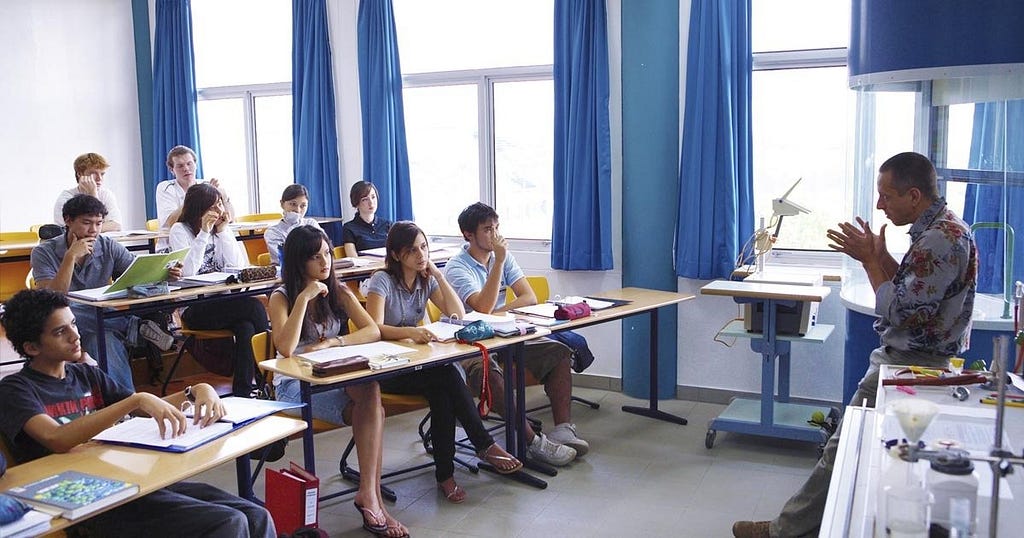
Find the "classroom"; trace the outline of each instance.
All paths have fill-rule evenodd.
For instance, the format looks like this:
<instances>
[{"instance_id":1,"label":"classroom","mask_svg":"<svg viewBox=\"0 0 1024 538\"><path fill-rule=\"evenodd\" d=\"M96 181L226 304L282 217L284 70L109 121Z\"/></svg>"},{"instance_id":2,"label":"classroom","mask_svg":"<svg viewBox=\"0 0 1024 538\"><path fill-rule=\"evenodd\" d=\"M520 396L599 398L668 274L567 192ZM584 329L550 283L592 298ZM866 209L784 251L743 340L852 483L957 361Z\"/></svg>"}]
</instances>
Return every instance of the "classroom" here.
<instances>
[{"instance_id":1,"label":"classroom","mask_svg":"<svg viewBox=\"0 0 1024 538\"><path fill-rule=\"evenodd\" d=\"M591 448L552 476L529 470L547 489L454 465L467 502L455 505L427 470L381 480L398 495L384 507L415 536L660 536L882 536L887 502L879 443L855 443L845 430L884 431L893 414L881 403L868 412L853 399L879 345L943 354L939 368L953 355L994 370L1001 355L1007 372L1021 372L1018 307L1024 292L1024 248L1013 235L1024 227L1024 131L1024 9L1018 1L883 0L526 0L514 2L455 0L38 0L0 5L7 29L0 38L6 110L0 133L5 159L0 221L0 304L27 286L28 250L7 249L5 235L56 223L54 201L74 185L73 161L94 152L108 163L102 187L116 194L121 231L143 231L158 214L158 183L176 178L167 153L180 144L195 151L195 178L215 179L232 215L277 223L285 187L300 183L308 191L308 210L337 248L363 209L349 191L362 180L373 184L378 218L415 221L430 246L462 251L461 211L478 201L495 208L509 255L527 276L545 278L545 298L616 297L627 290L652 290L665 296L621 295L636 304L629 314L569 321L594 352L593 364L571 374L572 395L601 405L571 404L571 424ZM963 234L971 290L941 324L905 330L882 305L910 292L898 280L915 251L923 209L940 198ZM323 494L348 487L337 466L354 428L342 427L305 438L295 431L284 458L266 467L315 462ZM831 431L850 410L839 437L839 460L812 519L787 530L788 501L812 475ZM424 407L383 420L383 472L433 461L418 440ZM979 480L974 533L1007 536L1024 524L1020 501L1006 498L992 522L989 463L973 460ZM401 535L367 528L367 518L349 495L319 503L319 527L332 536ZM997 374L959 403L946 386L906 388L896 378L877 395L884 400L928 396L950 417L952 407L998 394ZM913 152L933 165L936 191L885 181L891 157ZM1013 457L1024 446L1023 411L1007 383L1012 406L975 405L991 430L999 407ZM233 456L191 478L236 493ZM335 271L360 297L372 318L368 273L357 267ZM237 286L249 306L261 300L268 307L258 333L274 324L273 289ZM249 266L269 251L254 230L235 228ZM0 378L20 370L20 357L5 338L0 340ZM135 389L160 395L162 377L150 389L143 359L132 361ZM948 329L944 347L920 347L921 333ZM491 433L500 445L522 443L523 427ZM159 356L165 377L185 337L177 330L173 348ZM544 386L529 385L526 408L549 403ZM1020 472L1002 479L1012 498L1024 495ZM530 412L550 435L558 411ZM949 507L931 503L932 524L949 517ZM253 486L257 498L265 494L262 471ZM476 462L475 452L459 448L456 455ZM949 309L950 294L928 308ZM231 374L217 391L233 392Z\"/></svg>"}]
</instances>

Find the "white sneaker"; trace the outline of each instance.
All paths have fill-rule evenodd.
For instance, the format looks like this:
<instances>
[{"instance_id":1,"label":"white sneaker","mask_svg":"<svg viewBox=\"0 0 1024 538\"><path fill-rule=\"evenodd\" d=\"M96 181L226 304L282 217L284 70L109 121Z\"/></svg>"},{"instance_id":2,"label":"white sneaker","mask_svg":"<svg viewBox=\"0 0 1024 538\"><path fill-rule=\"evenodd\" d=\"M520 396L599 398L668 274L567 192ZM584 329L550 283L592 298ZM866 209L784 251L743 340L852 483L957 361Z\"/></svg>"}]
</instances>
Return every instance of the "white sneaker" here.
<instances>
[{"instance_id":1,"label":"white sneaker","mask_svg":"<svg viewBox=\"0 0 1024 538\"><path fill-rule=\"evenodd\" d=\"M579 457L586 455L589 450L589 443L576 435L576 428L575 424L567 423L563 423L556 426L548 435L549 439L553 442L573 448Z\"/></svg>"},{"instance_id":2,"label":"white sneaker","mask_svg":"<svg viewBox=\"0 0 1024 538\"><path fill-rule=\"evenodd\" d=\"M174 342L174 337L166 332L155 322L151 320L142 320L139 325L139 334L141 337L157 346L160 350L165 351L171 348Z\"/></svg>"},{"instance_id":3,"label":"white sneaker","mask_svg":"<svg viewBox=\"0 0 1024 538\"><path fill-rule=\"evenodd\" d=\"M576 451L571 447L551 442L543 433L536 433L534 439L527 448L527 452L529 456L539 461L555 466L564 466L573 461L576 457Z\"/></svg>"}]
</instances>

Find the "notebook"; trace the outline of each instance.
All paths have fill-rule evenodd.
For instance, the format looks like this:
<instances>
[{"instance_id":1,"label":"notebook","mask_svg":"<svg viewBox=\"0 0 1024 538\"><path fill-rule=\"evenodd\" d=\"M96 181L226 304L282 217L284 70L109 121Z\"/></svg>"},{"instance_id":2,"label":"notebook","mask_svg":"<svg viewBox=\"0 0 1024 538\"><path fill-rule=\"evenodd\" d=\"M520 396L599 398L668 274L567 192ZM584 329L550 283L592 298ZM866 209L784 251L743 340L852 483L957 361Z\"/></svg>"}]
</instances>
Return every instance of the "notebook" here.
<instances>
[{"instance_id":1,"label":"notebook","mask_svg":"<svg viewBox=\"0 0 1024 538\"><path fill-rule=\"evenodd\" d=\"M67 292L69 296L94 301L126 297L128 288L133 286L151 284L167 280L169 268L183 260L189 251L187 247L176 251L165 253L144 254L137 256L125 271L109 286Z\"/></svg>"},{"instance_id":2,"label":"notebook","mask_svg":"<svg viewBox=\"0 0 1024 538\"><path fill-rule=\"evenodd\" d=\"M11 488L7 493L25 501L43 512L50 512L74 520L137 494L139 490L137 485L121 481L88 474L76 471L68 470L26 485Z\"/></svg>"}]
</instances>

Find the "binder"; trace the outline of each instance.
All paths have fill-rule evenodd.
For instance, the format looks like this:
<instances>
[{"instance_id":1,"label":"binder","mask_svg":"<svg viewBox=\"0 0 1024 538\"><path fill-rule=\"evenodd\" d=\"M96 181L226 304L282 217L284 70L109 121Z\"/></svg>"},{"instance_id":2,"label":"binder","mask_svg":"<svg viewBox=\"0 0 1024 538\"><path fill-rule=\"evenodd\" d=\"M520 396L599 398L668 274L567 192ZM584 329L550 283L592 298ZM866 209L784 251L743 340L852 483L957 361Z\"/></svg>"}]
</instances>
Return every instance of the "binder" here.
<instances>
[{"instance_id":1,"label":"binder","mask_svg":"<svg viewBox=\"0 0 1024 538\"><path fill-rule=\"evenodd\" d=\"M279 471L267 467L265 477L265 505L271 514L278 532L290 535L300 528L305 527L318 528L319 479L294 462L290 462L290 467Z\"/></svg>"}]
</instances>

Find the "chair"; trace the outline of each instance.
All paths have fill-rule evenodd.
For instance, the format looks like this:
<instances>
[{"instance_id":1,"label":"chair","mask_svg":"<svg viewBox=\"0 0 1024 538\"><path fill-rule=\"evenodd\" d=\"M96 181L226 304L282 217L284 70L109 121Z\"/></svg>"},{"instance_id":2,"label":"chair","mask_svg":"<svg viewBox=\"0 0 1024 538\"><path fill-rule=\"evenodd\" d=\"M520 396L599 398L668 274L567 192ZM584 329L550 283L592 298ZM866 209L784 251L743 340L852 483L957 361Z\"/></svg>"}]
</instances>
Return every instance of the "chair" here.
<instances>
[{"instance_id":1,"label":"chair","mask_svg":"<svg viewBox=\"0 0 1024 538\"><path fill-rule=\"evenodd\" d=\"M237 222L249 222L272 221L279 221L282 217L281 212L274 212L270 213L259 213L236 216L234 220Z\"/></svg>"},{"instance_id":2,"label":"chair","mask_svg":"<svg viewBox=\"0 0 1024 538\"><path fill-rule=\"evenodd\" d=\"M154 232L159 231L160 224L158 219L150 219L145 222L145 227L147 231Z\"/></svg>"},{"instance_id":3,"label":"chair","mask_svg":"<svg viewBox=\"0 0 1024 538\"><path fill-rule=\"evenodd\" d=\"M161 391L161 396L166 396L167 392L167 388L185 352L195 340L229 338L234 341L234 333L228 329L212 330L205 330L189 329L182 318L180 334L186 338L181 344L175 360L163 383ZM235 396L246 397L249 395L237 395Z\"/></svg>"},{"instance_id":4,"label":"chair","mask_svg":"<svg viewBox=\"0 0 1024 538\"><path fill-rule=\"evenodd\" d=\"M0 252L5 257L15 258L15 261L4 260L4 263L0 263L0 302L5 301L26 287L27 276L30 271L30 263L29 258L32 248L40 241L36 231L17 231L15 232L0 232L0 242L6 244L0 246Z\"/></svg>"},{"instance_id":5,"label":"chair","mask_svg":"<svg viewBox=\"0 0 1024 538\"><path fill-rule=\"evenodd\" d=\"M266 253L261 253L257 256L256 263L257 266L267 266L271 265L271 260L269 252L264 252Z\"/></svg>"},{"instance_id":6,"label":"chair","mask_svg":"<svg viewBox=\"0 0 1024 538\"><path fill-rule=\"evenodd\" d=\"M550 294L549 283L546 276L527 276L526 278L537 298L537 303L542 303L548 301ZM571 400L583 404L593 409L599 409L601 404L572 395ZM512 290L511 286L506 288L506 304L514 300L515 296ZM549 407L549 404L526 410L528 413Z\"/></svg>"}]
</instances>

